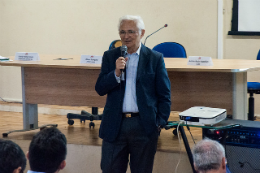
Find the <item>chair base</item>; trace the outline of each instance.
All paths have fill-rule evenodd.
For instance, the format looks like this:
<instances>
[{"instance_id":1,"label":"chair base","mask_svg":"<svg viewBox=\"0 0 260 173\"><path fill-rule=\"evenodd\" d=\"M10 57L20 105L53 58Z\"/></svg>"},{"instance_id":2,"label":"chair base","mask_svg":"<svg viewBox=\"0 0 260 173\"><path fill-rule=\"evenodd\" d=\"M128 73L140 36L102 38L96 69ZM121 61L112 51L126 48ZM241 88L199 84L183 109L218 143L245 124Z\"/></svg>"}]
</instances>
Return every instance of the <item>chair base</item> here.
<instances>
[{"instance_id":1,"label":"chair base","mask_svg":"<svg viewBox=\"0 0 260 173\"><path fill-rule=\"evenodd\" d=\"M73 125L74 124L74 120L71 119L80 119L81 124L83 121L85 124L85 120L90 120L89 127L91 130L91 127L95 128L95 122L94 124L93 120L101 120L103 114L99 115L98 114L98 108L96 107L92 107L92 114L89 113L83 110L82 109L81 114L77 114L69 113L67 114L68 122L69 125Z\"/></svg>"},{"instance_id":2,"label":"chair base","mask_svg":"<svg viewBox=\"0 0 260 173\"><path fill-rule=\"evenodd\" d=\"M27 130L15 130L7 132L2 134L3 137L8 137L8 134L16 132L24 132L38 129L42 130L47 127L49 126L53 127L57 127L59 125L57 124L47 124L42 126L41 126L37 128L31 128Z\"/></svg>"}]
</instances>

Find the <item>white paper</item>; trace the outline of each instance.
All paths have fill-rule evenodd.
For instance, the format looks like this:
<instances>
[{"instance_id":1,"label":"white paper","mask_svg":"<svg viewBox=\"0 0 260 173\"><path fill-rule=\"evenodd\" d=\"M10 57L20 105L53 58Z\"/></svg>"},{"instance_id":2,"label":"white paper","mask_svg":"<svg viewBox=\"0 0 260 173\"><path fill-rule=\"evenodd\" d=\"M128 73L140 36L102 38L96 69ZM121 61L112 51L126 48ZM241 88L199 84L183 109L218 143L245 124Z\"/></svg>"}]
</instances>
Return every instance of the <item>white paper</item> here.
<instances>
[{"instance_id":1,"label":"white paper","mask_svg":"<svg viewBox=\"0 0 260 173\"><path fill-rule=\"evenodd\" d=\"M10 58L0 56L0 61L2 62L9 61L13 61L9 59Z\"/></svg>"},{"instance_id":2,"label":"white paper","mask_svg":"<svg viewBox=\"0 0 260 173\"><path fill-rule=\"evenodd\" d=\"M189 56L187 65L202 66L213 66L213 63L211 57L195 56Z\"/></svg>"},{"instance_id":3,"label":"white paper","mask_svg":"<svg viewBox=\"0 0 260 173\"><path fill-rule=\"evenodd\" d=\"M15 56L15 60L24 61L38 61L40 60L39 55L38 53L26 52L17 52Z\"/></svg>"},{"instance_id":4,"label":"white paper","mask_svg":"<svg viewBox=\"0 0 260 173\"><path fill-rule=\"evenodd\" d=\"M9 58L0 56L0 60L4 60L8 59L9 61Z\"/></svg>"},{"instance_id":5,"label":"white paper","mask_svg":"<svg viewBox=\"0 0 260 173\"><path fill-rule=\"evenodd\" d=\"M101 64L102 62L102 56L92 55L81 55L81 58L80 63L87 64Z\"/></svg>"}]
</instances>

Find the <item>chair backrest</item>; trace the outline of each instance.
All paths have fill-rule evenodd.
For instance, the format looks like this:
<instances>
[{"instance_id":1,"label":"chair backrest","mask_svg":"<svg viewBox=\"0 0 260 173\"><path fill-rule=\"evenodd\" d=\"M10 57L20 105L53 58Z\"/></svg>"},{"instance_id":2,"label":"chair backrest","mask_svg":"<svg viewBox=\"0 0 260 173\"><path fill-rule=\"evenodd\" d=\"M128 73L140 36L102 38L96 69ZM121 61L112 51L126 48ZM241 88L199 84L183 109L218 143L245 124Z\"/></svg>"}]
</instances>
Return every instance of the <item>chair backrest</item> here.
<instances>
[{"instance_id":1,"label":"chair backrest","mask_svg":"<svg viewBox=\"0 0 260 173\"><path fill-rule=\"evenodd\" d=\"M231 173L231 172L228 166L226 164L226 173Z\"/></svg>"},{"instance_id":2,"label":"chair backrest","mask_svg":"<svg viewBox=\"0 0 260 173\"><path fill-rule=\"evenodd\" d=\"M185 49L181 44L174 42L163 42L165 43L161 43L157 45L152 49L156 51L157 51L163 54L165 58L166 57L172 57L181 58L185 58L187 57Z\"/></svg>"},{"instance_id":3,"label":"chair backrest","mask_svg":"<svg viewBox=\"0 0 260 173\"><path fill-rule=\"evenodd\" d=\"M257 56L257 60L260 60L260 49Z\"/></svg>"},{"instance_id":4,"label":"chair backrest","mask_svg":"<svg viewBox=\"0 0 260 173\"><path fill-rule=\"evenodd\" d=\"M122 44L121 40L115 40L113 41L112 41L109 47L109 50L122 46Z\"/></svg>"}]
</instances>

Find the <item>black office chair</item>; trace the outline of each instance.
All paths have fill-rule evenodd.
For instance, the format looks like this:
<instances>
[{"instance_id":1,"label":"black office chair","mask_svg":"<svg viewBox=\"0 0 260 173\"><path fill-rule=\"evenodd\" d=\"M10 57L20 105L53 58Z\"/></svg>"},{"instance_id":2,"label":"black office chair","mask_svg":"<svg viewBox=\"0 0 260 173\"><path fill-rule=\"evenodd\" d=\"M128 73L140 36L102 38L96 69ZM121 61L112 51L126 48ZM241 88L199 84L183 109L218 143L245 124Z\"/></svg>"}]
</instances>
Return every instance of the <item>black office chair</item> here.
<instances>
[{"instance_id":1,"label":"black office chair","mask_svg":"<svg viewBox=\"0 0 260 173\"><path fill-rule=\"evenodd\" d=\"M69 113L67 114L68 122L69 125L73 125L74 124L74 120L71 119L79 119L81 123L84 122L85 124L85 120L90 120L89 127L89 128L93 127L94 129L95 125L93 121L94 120L102 120L102 114L98 115L98 108L96 107L92 107L92 114L89 113L83 110L82 109L81 114L77 114Z\"/></svg>"},{"instance_id":2,"label":"black office chair","mask_svg":"<svg viewBox=\"0 0 260 173\"><path fill-rule=\"evenodd\" d=\"M249 110L248 108L248 120L250 120L254 121L255 117L254 116L254 99L253 94L260 94L260 83L258 82L247 82L247 87L249 95L250 95L248 103L249 103L248 106ZM260 49L257 56L257 60L260 60Z\"/></svg>"}]
</instances>

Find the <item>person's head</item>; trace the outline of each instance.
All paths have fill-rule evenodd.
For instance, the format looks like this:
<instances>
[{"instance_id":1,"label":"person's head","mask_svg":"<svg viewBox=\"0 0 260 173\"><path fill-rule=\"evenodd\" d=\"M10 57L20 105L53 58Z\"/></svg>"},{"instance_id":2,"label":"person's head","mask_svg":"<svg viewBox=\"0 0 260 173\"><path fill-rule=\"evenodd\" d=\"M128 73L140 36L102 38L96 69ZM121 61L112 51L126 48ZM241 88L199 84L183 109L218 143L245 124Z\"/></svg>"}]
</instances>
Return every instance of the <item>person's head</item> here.
<instances>
[{"instance_id":1,"label":"person's head","mask_svg":"<svg viewBox=\"0 0 260 173\"><path fill-rule=\"evenodd\" d=\"M26 158L24 153L20 147L15 143L9 140L4 140L0 139L0 173L23 173L24 169L25 171L26 163Z\"/></svg>"},{"instance_id":2,"label":"person's head","mask_svg":"<svg viewBox=\"0 0 260 173\"><path fill-rule=\"evenodd\" d=\"M126 15L126 16L121 17L119 20L118 28L120 37L123 45L126 45L129 53L133 53L133 52L137 51L138 48L141 42L142 37L144 36L145 30L145 26L143 21L141 17L139 16Z\"/></svg>"},{"instance_id":3,"label":"person's head","mask_svg":"<svg viewBox=\"0 0 260 173\"><path fill-rule=\"evenodd\" d=\"M67 152L67 141L65 135L58 130L57 128L53 127L49 128L46 128L37 133L33 138L30 144L28 154L27 152L27 157L29 161L32 172L33 171L50 173L54 173L57 172L65 167L66 163L65 161Z\"/></svg>"},{"instance_id":4,"label":"person's head","mask_svg":"<svg viewBox=\"0 0 260 173\"><path fill-rule=\"evenodd\" d=\"M200 173L225 173L226 171L225 156L225 152L224 148L221 144L216 141L208 139L204 139L195 144L195 145L192 152L193 154L194 166L197 172Z\"/></svg>"}]
</instances>

